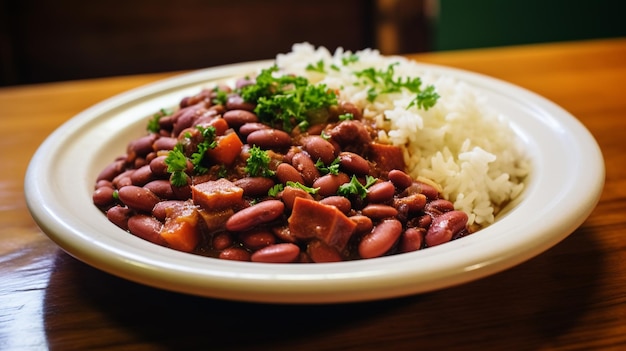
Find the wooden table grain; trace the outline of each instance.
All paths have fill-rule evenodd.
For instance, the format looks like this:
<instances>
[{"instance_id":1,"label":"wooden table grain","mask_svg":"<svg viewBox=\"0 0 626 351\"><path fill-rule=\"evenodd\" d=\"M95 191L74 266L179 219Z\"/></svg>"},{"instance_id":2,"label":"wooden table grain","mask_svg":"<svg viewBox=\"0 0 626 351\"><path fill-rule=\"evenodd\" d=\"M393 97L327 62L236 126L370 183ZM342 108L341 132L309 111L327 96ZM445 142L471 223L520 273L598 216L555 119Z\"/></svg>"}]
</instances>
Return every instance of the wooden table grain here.
<instances>
[{"instance_id":1,"label":"wooden table grain","mask_svg":"<svg viewBox=\"0 0 626 351\"><path fill-rule=\"evenodd\" d=\"M47 135L78 112L110 96L174 74L167 73L0 88L0 117L2 133L0 140L0 350L91 350L95 349L160 350L202 349L209 350L446 350L459 349L482 350L626 350L626 115L626 38L611 39L410 55L417 60L475 71L520 85L557 103L577 117L597 139L606 161L606 183L599 204L584 224L554 248L512 269L460 286L409 297L364 303L312 306L241 303L188 296L139 285L96 270L64 253L41 232L29 215L23 195L23 179L30 157Z\"/></svg>"}]
</instances>

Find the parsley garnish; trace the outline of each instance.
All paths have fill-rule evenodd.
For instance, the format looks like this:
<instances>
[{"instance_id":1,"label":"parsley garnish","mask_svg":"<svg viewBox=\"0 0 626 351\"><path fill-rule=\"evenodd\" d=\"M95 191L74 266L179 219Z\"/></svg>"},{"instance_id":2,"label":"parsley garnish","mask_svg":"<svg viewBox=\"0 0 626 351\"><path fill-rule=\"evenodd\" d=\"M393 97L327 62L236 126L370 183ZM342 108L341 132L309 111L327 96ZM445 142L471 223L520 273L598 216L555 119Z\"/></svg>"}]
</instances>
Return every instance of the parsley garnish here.
<instances>
[{"instance_id":1,"label":"parsley garnish","mask_svg":"<svg viewBox=\"0 0 626 351\"><path fill-rule=\"evenodd\" d=\"M207 150L215 148L217 145L217 141L215 141L215 135L216 131L215 127L211 126L205 127L200 126L196 126L196 129L198 129L203 137L203 141L198 144L197 151L191 155L191 161L194 167L194 171L200 174L205 174L209 169L201 164L203 160Z\"/></svg>"},{"instance_id":2,"label":"parsley garnish","mask_svg":"<svg viewBox=\"0 0 626 351\"><path fill-rule=\"evenodd\" d=\"M216 96L213 98L212 103L216 105L226 105L226 103L228 99L228 93L225 91L221 90L220 91L218 87L215 87L214 90L216 92Z\"/></svg>"},{"instance_id":3,"label":"parsley garnish","mask_svg":"<svg viewBox=\"0 0 626 351\"><path fill-rule=\"evenodd\" d=\"M413 106L427 110L434 106L439 96L435 91L434 86L430 85L423 89L421 88L422 82L419 77L400 77L396 78L394 67L400 63L396 63L391 64L385 69L376 70L375 68L369 68L353 73L359 78L365 80L364 84L368 83L372 85L367 92L367 97L368 101L372 102L381 94L401 92L402 89L406 89L412 93L417 94L414 100L412 100L407 109Z\"/></svg>"},{"instance_id":4,"label":"parsley garnish","mask_svg":"<svg viewBox=\"0 0 626 351\"><path fill-rule=\"evenodd\" d=\"M269 169L269 166L271 159L267 151L263 150L257 146L253 146L249 151L250 155L247 160L245 170L250 176L254 177L258 176L269 177L273 176L275 172Z\"/></svg>"},{"instance_id":5,"label":"parsley garnish","mask_svg":"<svg viewBox=\"0 0 626 351\"><path fill-rule=\"evenodd\" d=\"M160 126L159 122L161 118L172 114L172 111L167 110L162 108L158 111L160 112L155 113L149 121L147 127L148 132L157 133L160 131Z\"/></svg>"},{"instance_id":6,"label":"parsley garnish","mask_svg":"<svg viewBox=\"0 0 626 351\"><path fill-rule=\"evenodd\" d=\"M306 70L309 71L313 71L321 73L326 73L324 61L323 60L319 60L318 62L314 64L310 63L306 66Z\"/></svg>"},{"instance_id":7,"label":"parsley garnish","mask_svg":"<svg viewBox=\"0 0 626 351\"><path fill-rule=\"evenodd\" d=\"M305 191L310 194L315 195L319 190L319 188L314 188L308 187L298 182L288 181L286 183L287 187L288 186L301 189Z\"/></svg>"},{"instance_id":8,"label":"parsley garnish","mask_svg":"<svg viewBox=\"0 0 626 351\"><path fill-rule=\"evenodd\" d=\"M354 119L354 115L351 113L346 113L338 116L338 119L341 121L352 120Z\"/></svg>"},{"instance_id":9,"label":"parsley garnish","mask_svg":"<svg viewBox=\"0 0 626 351\"><path fill-rule=\"evenodd\" d=\"M329 89L323 84L316 85L310 84L306 78L288 75L274 77L273 73L279 71L275 65L268 69L262 70L256 79L256 83L245 86L241 89L241 95L245 101L256 103L255 112L262 122L272 125L279 124L286 131L290 132L296 125L303 129L308 126L309 120L316 110L338 104L335 92Z\"/></svg>"},{"instance_id":10,"label":"parsley garnish","mask_svg":"<svg viewBox=\"0 0 626 351\"><path fill-rule=\"evenodd\" d=\"M321 158L320 160L319 158L315 164L316 168L322 173L324 174L328 174L337 175L339 172L340 160L339 156L332 161L330 165L326 166L322 161Z\"/></svg>"},{"instance_id":11,"label":"parsley garnish","mask_svg":"<svg viewBox=\"0 0 626 351\"><path fill-rule=\"evenodd\" d=\"M347 197L351 195L355 195L359 197L364 200L367 195L367 189L374 184L377 180L377 178L372 177L368 175L366 177L366 184L364 185L360 183L356 176L353 175L350 182L342 184L338 189L337 194Z\"/></svg>"},{"instance_id":12,"label":"parsley garnish","mask_svg":"<svg viewBox=\"0 0 626 351\"><path fill-rule=\"evenodd\" d=\"M167 172L171 173L170 180L173 186L182 186L187 185L188 180L188 176L185 172L187 169L187 158L183 152L183 148L181 144L177 144L174 149L169 152L165 160L165 164L167 165Z\"/></svg>"},{"instance_id":13,"label":"parsley garnish","mask_svg":"<svg viewBox=\"0 0 626 351\"><path fill-rule=\"evenodd\" d=\"M282 183L279 183L275 185L268 190L268 196L275 197L284 189L284 187Z\"/></svg>"},{"instance_id":14,"label":"parsley garnish","mask_svg":"<svg viewBox=\"0 0 626 351\"><path fill-rule=\"evenodd\" d=\"M354 63L359 61L359 56L355 54L351 54L351 55L343 57L342 58L342 64L345 66L350 65L348 64Z\"/></svg>"},{"instance_id":15,"label":"parsley garnish","mask_svg":"<svg viewBox=\"0 0 626 351\"><path fill-rule=\"evenodd\" d=\"M407 107L407 109L413 106L427 110L435 105L437 101L440 96L435 92L434 86L430 85L422 91L417 93L417 95L410 103Z\"/></svg>"}]
</instances>

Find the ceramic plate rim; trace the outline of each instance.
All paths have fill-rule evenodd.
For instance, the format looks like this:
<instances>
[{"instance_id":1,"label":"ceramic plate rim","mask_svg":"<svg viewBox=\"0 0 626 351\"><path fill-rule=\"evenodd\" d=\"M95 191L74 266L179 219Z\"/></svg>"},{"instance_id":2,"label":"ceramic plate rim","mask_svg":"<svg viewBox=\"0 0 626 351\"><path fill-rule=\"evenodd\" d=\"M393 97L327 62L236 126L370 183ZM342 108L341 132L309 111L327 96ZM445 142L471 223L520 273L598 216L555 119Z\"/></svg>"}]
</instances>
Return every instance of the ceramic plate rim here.
<instances>
[{"instance_id":1,"label":"ceramic plate rim","mask_svg":"<svg viewBox=\"0 0 626 351\"><path fill-rule=\"evenodd\" d=\"M155 113L154 102L166 98L173 106L187 93L196 92L198 87L213 81L230 78L271 65L273 61L264 60L208 68L172 77L125 92L98 103L65 122L42 143L30 161L25 179L25 196L31 214L44 233L69 254L103 271L149 286L200 296L241 301L279 303L335 303L374 300L421 293L469 282L515 266L547 250L565 238L584 222L597 203L604 184L604 165L601 152L592 135L574 116L549 100L518 86L481 74L444 66L418 63L422 68L464 81L485 92L499 107L521 116L512 118L513 126L529 147L535 169L529 181L524 200L495 224L469 237L419 252L351 262L303 265L289 264L260 264L224 261L177 252L148 243L116 228L91 204L91 196L87 197L97 163L87 157L104 152L102 147L94 146L81 136L86 132L89 136L121 141L111 136L111 121L135 113L133 123L144 123L148 104ZM585 194L575 192L578 182L589 185ZM59 168L79 165L81 161L89 165L77 171ZM547 191L552 197L547 202L537 199ZM533 214L533 218L520 225L520 218ZM554 179L556 175L569 175L569 179ZM541 203L543 211L532 210ZM542 221L542 227L531 227Z\"/></svg>"}]
</instances>

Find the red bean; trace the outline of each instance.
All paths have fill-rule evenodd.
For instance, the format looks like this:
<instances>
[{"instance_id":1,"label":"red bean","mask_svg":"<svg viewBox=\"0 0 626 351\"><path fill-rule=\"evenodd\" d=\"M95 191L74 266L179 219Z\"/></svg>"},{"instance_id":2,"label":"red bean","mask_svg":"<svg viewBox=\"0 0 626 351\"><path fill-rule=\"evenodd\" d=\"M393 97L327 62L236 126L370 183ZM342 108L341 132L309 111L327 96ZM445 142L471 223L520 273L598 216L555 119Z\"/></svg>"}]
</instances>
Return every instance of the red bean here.
<instances>
[{"instance_id":1,"label":"red bean","mask_svg":"<svg viewBox=\"0 0 626 351\"><path fill-rule=\"evenodd\" d=\"M274 182L272 179L263 177L247 177L236 180L233 184L243 189L244 195L254 197L267 195L268 191L274 186Z\"/></svg>"},{"instance_id":2,"label":"red bean","mask_svg":"<svg viewBox=\"0 0 626 351\"><path fill-rule=\"evenodd\" d=\"M281 244L276 244L265 247L255 252L251 256L251 261L255 262L272 263L288 263L296 261L300 255L300 249L297 245L290 243L279 243Z\"/></svg>"},{"instance_id":3,"label":"red bean","mask_svg":"<svg viewBox=\"0 0 626 351\"><path fill-rule=\"evenodd\" d=\"M468 219L467 213L460 211L448 211L434 218L425 236L425 241L428 246L435 246L450 241L454 235L458 233L466 227Z\"/></svg>"},{"instance_id":4,"label":"red bean","mask_svg":"<svg viewBox=\"0 0 626 351\"><path fill-rule=\"evenodd\" d=\"M145 184L144 188L148 189L154 193L157 196L162 199L174 199L175 197L173 189L169 180L163 179L154 180Z\"/></svg>"},{"instance_id":5,"label":"red bean","mask_svg":"<svg viewBox=\"0 0 626 351\"><path fill-rule=\"evenodd\" d=\"M336 195L338 196L332 196L326 197L320 200L319 202L323 204L328 205L335 206L340 211L345 214L348 214L352 208L352 205L350 201L346 197L340 196Z\"/></svg>"},{"instance_id":6,"label":"red bean","mask_svg":"<svg viewBox=\"0 0 626 351\"><path fill-rule=\"evenodd\" d=\"M148 241L161 245L166 245L165 241L160 235L160 231L163 225L161 222L151 216L140 214L133 216L129 218L128 223L128 230L134 235Z\"/></svg>"},{"instance_id":7,"label":"red bean","mask_svg":"<svg viewBox=\"0 0 626 351\"><path fill-rule=\"evenodd\" d=\"M250 257L251 257L250 253L246 250L242 248L238 247L231 247L226 249L225 249L221 252L220 253L218 257L221 259L229 260L242 261L250 261Z\"/></svg>"},{"instance_id":8,"label":"red bean","mask_svg":"<svg viewBox=\"0 0 626 351\"><path fill-rule=\"evenodd\" d=\"M230 95L227 99L226 104L226 108L229 110L243 110L252 111L256 108L255 104L248 102L245 101L241 96L237 95Z\"/></svg>"},{"instance_id":9,"label":"red bean","mask_svg":"<svg viewBox=\"0 0 626 351\"><path fill-rule=\"evenodd\" d=\"M244 209L237 212L226 221L226 229L230 231L244 231L249 230L260 224L270 222L280 217L283 213L285 205L282 201L276 200L266 200Z\"/></svg>"},{"instance_id":10,"label":"red bean","mask_svg":"<svg viewBox=\"0 0 626 351\"><path fill-rule=\"evenodd\" d=\"M447 212L454 210L454 204L451 202L447 200L443 199L439 199L428 202L425 207L426 212L430 212L435 214L439 214Z\"/></svg>"},{"instance_id":11,"label":"red bean","mask_svg":"<svg viewBox=\"0 0 626 351\"><path fill-rule=\"evenodd\" d=\"M165 162L167 156L158 156L151 161L150 162L149 166L152 172L155 176L160 177L168 176L169 173L167 171L168 166Z\"/></svg>"},{"instance_id":12,"label":"red bean","mask_svg":"<svg viewBox=\"0 0 626 351\"><path fill-rule=\"evenodd\" d=\"M388 174L388 179L401 191L407 188L413 184L413 180L411 176L404 172L399 170L391 170Z\"/></svg>"},{"instance_id":13,"label":"red bean","mask_svg":"<svg viewBox=\"0 0 626 351\"><path fill-rule=\"evenodd\" d=\"M362 214L373 219L382 219L397 216L398 213L397 209L391 206L379 204L369 204L361 210Z\"/></svg>"},{"instance_id":14,"label":"red bean","mask_svg":"<svg viewBox=\"0 0 626 351\"><path fill-rule=\"evenodd\" d=\"M145 188L131 185L120 188L118 191L120 201L130 208L142 212L151 213L154 207L160 200L153 192Z\"/></svg>"},{"instance_id":15,"label":"red bean","mask_svg":"<svg viewBox=\"0 0 626 351\"><path fill-rule=\"evenodd\" d=\"M158 203L153 207L152 212L153 216L161 221L165 220L167 216L167 212L172 208L185 205L186 201L176 200L165 200L167 201L162 201Z\"/></svg>"},{"instance_id":16,"label":"red bean","mask_svg":"<svg viewBox=\"0 0 626 351\"><path fill-rule=\"evenodd\" d=\"M422 246L424 240L424 236L426 231L424 228L407 228L402 234L400 238L399 247L399 251L403 253L415 251L419 250Z\"/></svg>"},{"instance_id":17,"label":"red bean","mask_svg":"<svg viewBox=\"0 0 626 351\"><path fill-rule=\"evenodd\" d=\"M143 166L138 168L130 175L130 179L133 185L142 186L154 179L154 176L151 169L149 164L147 164Z\"/></svg>"},{"instance_id":18,"label":"red bean","mask_svg":"<svg viewBox=\"0 0 626 351\"><path fill-rule=\"evenodd\" d=\"M128 185L132 185L132 180L131 182L130 175L135 171L134 169L130 169L123 172L116 176L112 181L113 186L116 188L120 188Z\"/></svg>"},{"instance_id":19,"label":"red bean","mask_svg":"<svg viewBox=\"0 0 626 351\"><path fill-rule=\"evenodd\" d=\"M169 150L173 150L175 146L178 142L178 138L168 137L161 137L156 140L155 141L152 146L154 151Z\"/></svg>"},{"instance_id":20,"label":"red bean","mask_svg":"<svg viewBox=\"0 0 626 351\"><path fill-rule=\"evenodd\" d=\"M259 121L258 116L252 112L246 110L240 109L230 110L224 113L223 117L231 128L237 128L237 129L246 123L257 122Z\"/></svg>"},{"instance_id":21,"label":"red bean","mask_svg":"<svg viewBox=\"0 0 626 351\"><path fill-rule=\"evenodd\" d=\"M296 198L300 197L313 200L313 197L309 193L302 189L290 186L286 186L283 190L281 194L281 199L290 212L293 208L293 204Z\"/></svg>"},{"instance_id":22,"label":"red bean","mask_svg":"<svg viewBox=\"0 0 626 351\"><path fill-rule=\"evenodd\" d=\"M296 183L304 184L304 179L301 174L296 168L291 165L287 163L282 163L277 166L276 172L276 176L279 181L284 184L290 181Z\"/></svg>"},{"instance_id":23,"label":"red bean","mask_svg":"<svg viewBox=\"0 0 626 351\"><path fill-rule=\"evenodd\" d=\"M102 208L107 207L111 205L115 202L114 194L115 190L110 187L100 187L95 190L92 195L92 200L95 205Z\"/></svg>"},{"instance_id":24,"label":"red bean","mask_svg":"<svg viewBox=\"0 0 626 351\"><path fill-rule=\"evenodd\" d=\"M405 207L408 213L416 213L423 210L427 202L426 196L423 194L413 194L408 196L395 199L394 201L394 205L399 211L403 207Z\"/></svg>"},{"instance_id":25,"label":"red bean","mask_svg":"<svg viewBox=\"0 0 626 351\"><path fill-rule=\"evenodd\" d=\"M294 154L291 162L294 168L300 172L305 182L305 185L310 186L320 175L314 163L308 155L303 152Z\"/></svg>"},{"instance_id":26,"label":"red bean","mask_svg":"<svg viewBox=\"0 0 626 351\"><path fill-rule=\"evenodd\" d=\"M97 178L97 181L104 180L113 181L113 179L121 173L124 169L124 164L125 164L124 160L118 160L111 163L104 168L100 173Z\"/></svg>"},{"instance_id":27,"label":"red bean","mask_svg":"<svg viewBox=\"0 0 626 351\"><path fill-rule=\"evenodd\" d=\"M326 166L333 162L336 157L334 145L329 142L323 138L319 136L309 136L303 146L303 149L310 155L313 160L321 160Z\"/></svg>"},{"instance_id":28,"label":"red bean","mask_svg":"<svg viewBox=\"0 0 626 351\"><path fill-rule=\"evenodd\" d=\"M381 182L375 184L368 188L367 195L367 200L372 203L380 203L388 201L392 199L395 193L395 188L392 182Z\"/></svg>"},{"instance_id":29,"label":"red bean","mask_svg":"<svg viewBox=\"0 0 626 351\"><path fill-rule=\"evenodd\" d=\"M291 144L291 136L285 132L280 130L274 129L261 129L253 132L248 135L247 139L247 143L251 146L257 146L263 149L270 149L274 150L288 148Z\"/></svg>"},{"instance_id":30,"label":"red bean","mask_svg":"<svg viewBox=\"0 0 626 351\"><path fill-rule=\"evenodd\" d=\"M213 249L220 251L224 250L231 246L233 244L233 240L232 235L226 232L221 232L213 236L212 241L212 245Z\"/></svg>"},{"instance_id":31,"label":"red bean","mask_svg":"<svg viewBox=\"0 0 626 351\"><path fill-rule=\"evenodd\" d=\"M150 134L137 139L129 143L128 147L128 151L134 153L137 157L142 157L146 155L153 150L152 146L154 142L157 138L157 134Z\"/></svg>"},{"instance_id":32,"label":"red bean","mask_svg":"<svg viewBox=\"0 0 626 351\"><path fill-rule=\"evenodd\" d=\"M425 195L428 199L433 200L439 198L439 193L437 189L430 185L425 183L419 182L413 182L412 185L405 189L406 194L411 194L420 193Z\"/></svg>"},{"instance_id":33,"label":"red bean","mask_svg":"<svg viewBox=\"0 0 626 351\"><path fill-rule=\"evenodd\" d=\"M364 236L358 246L359 255L363 258L369 258L380 257L390 250L399 238L402 232L402 226L401 222L395 219L387 219L378 224L372 231Z\"/></svg>"},{"instance_id":34,"label":"red bean","mask_svg":"<svg viewBox=\"0 0 626 351\"><path fill-rule=\"evenodd\" d=\"M246 123L242 125L239 129L239 133L242 137L247 138L247 136L253 132L264 129L267 129L271 128L267 125L262 123L256 122L249 122L251 123Z\"/></svg>"},{"instance_id":35,"label":"red bean","mask_svg":"<svg viewBox=\"0 0 626 351\"><path fill-rule=\"evenodd\" d=\"M357 225L355 229L355 233L363 233L370 232L373 228L373 222L369 217L362 215L355 215L350 217L349 217L352 221L356 223Z\"/></svg>"},{"instance_id":36,"label":"red bean","mask_svg":"<svg viewBox=\"0 0 626 351\"><path fill-rule=\"evenodd\" d=\"M314 188L318 188L318 194L321 196L330 196L336 194L339 187L343 184L348 183L350 179L347 174L343 173L339 173L335 175L329 173L316 179L311 186Z\"/></svg>"},{"instance_id":37,"label":"red bean","mask_svg":"<svg viewBox=\"0 0 626 351\"><path fill-rule=\"evenodd\" d=\"M267 246L272 245L276 243L276 238L273 233L269 231L264 229L254 230L246 232L239 233L238 237L242 244L249 249L253 250L257 250Z\"/></svg>"},{"instance_id":38,"label":"red bean","mask_svg":"<svg viewBox=\"0 0 626 351\"><path fill-rule=\"evenodd\" d=\"M132 212L129 208L117 205L108 209L106 212L107 219L116 225L124 230L128 230L128 221L132 214Z\"/></svg>"},{"instance_id":39,"label":"red bean","mask_svg":"<svg viewBox=\"0 0 626 351\"><path fill-rule=\"evenodd\" d=\"M340 165L341 169L342 169L349 173L360 175L364 175L369 174L370 169L368 161L359 155L355 153L349 152L344 152L339 153Z\"/></svg>"}]
</instances>

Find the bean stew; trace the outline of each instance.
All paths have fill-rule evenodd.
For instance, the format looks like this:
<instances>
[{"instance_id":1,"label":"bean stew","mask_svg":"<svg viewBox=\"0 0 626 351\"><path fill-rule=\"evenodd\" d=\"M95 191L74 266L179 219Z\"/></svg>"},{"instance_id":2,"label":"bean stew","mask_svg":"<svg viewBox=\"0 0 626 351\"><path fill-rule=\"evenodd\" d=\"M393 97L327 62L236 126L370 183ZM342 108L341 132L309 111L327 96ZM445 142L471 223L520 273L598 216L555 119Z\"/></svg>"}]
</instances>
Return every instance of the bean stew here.
<instances>
[{"instance_id":1,"label":"bean stew","mask_svg":"<svg viewBox=\"0 0 626 351\"><path fill-rule=\"evenodd\" d=\"M105 167L97 178L92 202L104 212L111 222L135 236L172 249L221 259L278 263L319 263L371 258L413 251L441 244L469 234L467 214L454 208L451 202L440 197L436 184L415 180L406 172L403 149L378 141L376 124L363 117L363 111L353 104L339 99L339 94L321 85L311 85L305 79L288 75L276 78L276 68L272 67L253 77L243 77L231 86L217 85L182 99L172 111L161 109L148 122L148 133L130 142L125 153Z\"/></svg>"}]
</instances>

